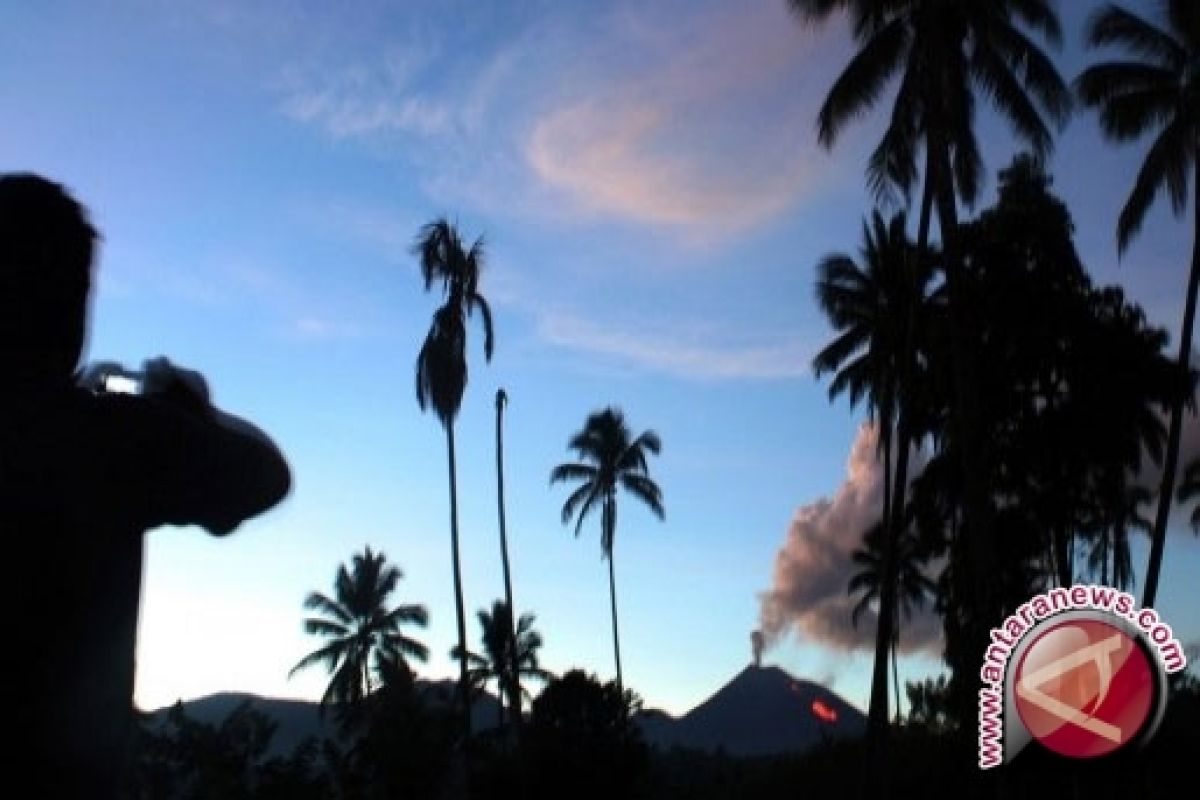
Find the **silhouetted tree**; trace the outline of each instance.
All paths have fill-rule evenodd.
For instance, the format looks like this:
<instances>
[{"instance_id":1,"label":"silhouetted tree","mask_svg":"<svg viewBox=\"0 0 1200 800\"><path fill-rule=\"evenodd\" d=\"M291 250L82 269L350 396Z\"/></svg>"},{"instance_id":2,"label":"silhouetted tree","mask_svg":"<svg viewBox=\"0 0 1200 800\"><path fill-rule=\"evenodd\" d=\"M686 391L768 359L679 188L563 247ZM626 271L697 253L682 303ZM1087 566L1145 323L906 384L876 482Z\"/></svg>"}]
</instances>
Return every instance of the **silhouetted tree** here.
<instances>
[{"instance_id":1,"label":"silhouetted tree","mask_svg":"<svg viewBox=\"0 0 1200 800\"><path fill-rule=\"evenodd\" d=\"M187 715L182 704L178 703L167 712L165 721L154 729L144 726L140 746L143 767L140 771L137 794L149 797L171 797L186 800L250 800L257 797L263 768L268 764L267 753L277 725L247 700L241 703L218 724L214 725L194 720ZM276 778L285 765L277 759L270 769ZM312 782L316 777L310 773L305 776Z\"/></svg>"},{"instance_id":2,"label":"silhouetted tree","mask_svg":"<svg viewBox=\"0 0 1200 800\"><path fill-rule=\"evenodd\" d=\"M1165 432L1157 411L1182 389L1177 370L1163 354L1166 333L1147 324L1144 313L1114 287L1094 288L1072 242L1073 225L1066 207L1049 192L1050 179L1036 159L1022 156L1001 173L999 201L963 229L964 301L975 325L964 343L988 369L980 371L977 418L990 434L987 482L997 545L990 560L991 597L997 608L983 616L972 600L971 562L961 546L966 476L957 471L959 441L952 435L934 437L939 452L929 467L945 486L928 516L942 516L953 532L943 537L950 563L938 598L946 633L946 657L953 670L951 685L961 722L977 713L974 680L980 662L975 639L980 626L992 625L1049 582L1070 583L1075 579L1074 553L1096 531L1120 523L1117 504L1127 475L1137 473L1144 454L1158 460ZM952 359L946 339L955 328L935 320L931 327L926 403L935 418L949 417L954 382L943 374Z\"/></svg>"},{"instance_id":3,"label":"silhouetted tree","mask_svg":"<svg viewBox=\"0 0 1200 800\"><path fill-rule=\"evenodd\" d=\"M913 527L907 525L895 547L897 601L893 606L893 617L890 627L890 646L897 716L900 709L898 666L898 653L901 617L908 619L914 610L922 608L927 600L935 594L936 586L923 572L927 557ZM881 596L885 573L884 552L886 531L882 518L864 533L862 546L852 554L852 559L859 569L850 579L847 588L849 594L862 593L851 614L851 623L856 627L861 616L873 602L878 602Z\"/></svg>"},{"instance_id":4,"label":"silhouetted tree","mask_svg":"<svg viewBox=\"0 0 1200 800\"><path fill-rule=\"evenodd\" d=\"M502 422L503 411L508 401L507 393L502 387L496 391L496 443L498 520L505 591L505 609L513 609L513 597L506 529L504 493L503 430ZM517 633L512 624L512 615L508 614L508 636L509 642L506 652L511 656L518 655ZM512 699L512 722L515 728L519 728L522 715L521 706L522 696L518 691ZM514 662L507 667L509 674L519 674L519 665ZM500 704L503 712L503 696Z\"/></svg>"},{"instance_id":5,"label":"silhouetted tree","mask_svg":"<svg viewBox=\"0 0 1200 800\"><path fill-rule=\"evenodd\" d=\"M945 676L941 675L934 679L928 679L915 683L911 682L906 684L906 692L909 702L908 724L923 727L933 733L943 733L955 726L955 720L948 701L948 684Z\"/></svg>"},{"instance_id":6,"label":"silhouetted tree","mask_svg":"<svg viewBox=\"0 0 1200 800\"><path fill-rule=\"evenodd\" d=\"M598 506L601 513L601 548L609 566L610 598L617 686L623 686L619 645L613 550L616 530L617 492L621 488L643 503L661 520L665 517L660 487L649 477L647 454L659 455L662 443L656 432L649 430L633 438L620 410L610 407L589 415L584 427L570 439L568 447L576 452L579 461L561 464L552 470L549 482L575 481L580 484L565 501L562 510L563 525L576 516L575 536L579 535L584 520Z\"/></svg>"},{"instance_id":7,"label":"silhouetted tree","mask_svg":"<svg viewBox=\"0 0 1200 800\"><path fill-rule=\"evenodd\" d=\"M1134 579L1129 540L1131 530L1138 530L1148 534L1152 529L1152 522L1139 511L1142 506L1150 503L1152 496L1149 490L1141 486L1125 484L1107 488L1103 500L1107 513L1100 519L1093 533L1093 542L1088 557L1088 566L1093 574L1099 572L1102 584L1115 586L1124 589L1132 586Z\"/></svg>"},{"instance_id":8,"label":"silhouetted tree","mask_svg":"<svg viewBox=\"0 0 1200 800\"><path fill-rule=\"evenodd\" d=\"M884 462L884 503L882 520L890 535L879 538L880 584L888 587L881 598L874 679L886 683L888 653L895 650L893 582L883 576L896 574L888 565L898 534L886 526L893 526L892 503L906 503L908 456L913 437L913 403L904 401L913 395L914 371L904 365L911 361L918 336L916 329L927 301L927 290L932 276L927 261L922 264L905 231L905 215L897 213L888 224L877 210L869 223L864 222L860 265L844 253L827 256L818 265L817 297L820 306L839 335L815 357L813 364L818 377L827 370L835 373L829 389L830 399L848 391L852 406L865 396L878 427ZM896 485L892 486L892 442L898 434Z\"/></svg>"},{"instance_id":9,"label":"silhouetted tree","mask_svg":"<svg viewBox=\"0 0 1200 800\"><path fill-rule=\"evenodd\" d=\"M498 599L493 604L491 611L482 608L477 614L481 629L482 654L468 652L467 657L471 667L468 673L472 686L482 690L490 680L496 680L498 685L500 724L504 723L506 710L514 714L520 714L520 697L529 695L520 679L527 678L545 682L551 675L539 666L537 652L543 644L541 636L533 627L535 615L523 614L514 628L508 606ZM456 648L451 654L454 659L459 657ZM516 652L509 650L515 640Z\"/></svg>"},{"instance_id":10,"label":"silhouetted tree","mask_svg":"<svg viewBox=\"0 0 1200 800\"><path fill-rule=\"evenodd\" d=\"M397 797L432 799L456 795L446 789L454 770L455 747L461 724L453 704L431 698L417 686L412 672L403 661L382 656L376 659L380 685L361 705L356 721L356 736L347 752L334 759L347 786L366 800Z\"/></svg>"},{"instance_id":11,"label":"silhouetted tree","mask_svg":"<svg viewBox=\"0 0 1200 800\"><path fill-rule=\"evenodd\" d=\"M1021 28L1028 25L1056 45L1061 38L1060 24L1049 0L993 0L986 2L936 0L789 0L789 6L805 20L821 20L838 10L848 11L860 48L832 87L818 115L819 140L830 147L846 124L872 109L892 77L900 78L888 126L868 165L868 179L878 194L886 194L888 187L898 187L906 197L917 175L916 154L925 150L925 186L918 235L919 259L926 251L931 206L936 205L943 245L950 324L955 334L950 338L954 392L951 420L964 475L965 500L963 525L970 533L972 602L987 616L982 607L990 605L987 570L992 535L984 474L988 464L985 437L975 416L978 389L974 354L964 348L961 339L971 324L962 295L962 267L958 241L957 200L972 202L978 191L982 160L974 131L975 96L981 92L1011 124L1016 134L1042 154L1050 149L1053 139L1044 117L1062 123L1070 111L1070 94L1053 64ZM874 687L869 711L868 760L885 762L886 689ZM972 632L981 653L986 643L986 628ZM876 779L883 780L883 770L873 770Z\"/></svg>"},{"instance_id":12,"label":"silhouetted tree","mask_svg":"<svg viewBox=\"0 0 1200 800\"><path fill-rule=\"evenodd\" d=\"M525 739L532 796L539 798L601 798L628 797L645 764L646 752L633 717L640 708L637 698L614 681L604 684L579 670L572 670L549 683L532 704L530 720Z\"/></svg>"},{"instance_id":13,"label":"silhouetted tree","mask_svg":"<svg viewBox=\"0 0 1200 800\"><path fill-rule=\"evenodd\" d=\"M1187 284L1177 363L1179 371L1188 373L1200 278L1200 144L1200 19L1200 6L1193 0L1169 0L1161 5L1161 25L1114 5L1107 5L1088 23L1087 38L1092 47L1119 46L1133 56L1094 65L1080 75L1075 85L1083 102L1099 109L1102 132L1112 140L1124 143L1152 133L1154 140L1140 170L1131 193L1119 217L1117 229L1118 250L1122 253L1137 233L1154 198L1165 188L1177 217L1187 209L1189 172L1193 182L1193 253ZM1171 407L1166 453L1144 589L1143 606L1155 605L1170 509L1174 498L1185 397L1177 397Z\"/></svg>"},{"instance_id":14,"label":"silhouetted tree","mask_svg":"<svg viewBox=\"0 0 1200 800\"><path fill-rule=\"evenodd\" d=\"M466 628L460 564L454 426L468 380L466 318L478 310L483 322L485 359L490 361L493 352L494 336L490 307L477 288L484 263L483 241L480 237L468 248L464 248L456 227L443 218L427 224L421 230L413 249L418 258L426 292L436 283L441 283L445 303L435 312L431 327L419 353L416 365L416 397L422 411L431 405L446 433L450 498L452 564L458 643L460 654L459 701L464 730L469 733L470 722L466 652Z\"/></svg>"},{"instance_id":15,"label":"silhouetted tree","mask_svg":"<svg viewBox=\"0 0 1200 800\"><path fill-rule=\"evenodd\" d=\"M402 626L411 624L425 627L429 617L424 606L411 604L388 608L388 599L404 575L399 568L388 563L383 553L374 553L367 546L362 553L353 555L351 569L339 566L334 582L334 594L331 598L319 592L311 592L305 600L305 607L322 615L304 620L305 632L330 639L329 643L306 656L291 669L289 676L304 668L323 663L332 677L320 703L322 713L330 702L340 705L343 711L359 703L377 687L378 658L405 664L407 658L426 659L429 652L424 645L400 632Z\"/></svg>"}]
</instances>

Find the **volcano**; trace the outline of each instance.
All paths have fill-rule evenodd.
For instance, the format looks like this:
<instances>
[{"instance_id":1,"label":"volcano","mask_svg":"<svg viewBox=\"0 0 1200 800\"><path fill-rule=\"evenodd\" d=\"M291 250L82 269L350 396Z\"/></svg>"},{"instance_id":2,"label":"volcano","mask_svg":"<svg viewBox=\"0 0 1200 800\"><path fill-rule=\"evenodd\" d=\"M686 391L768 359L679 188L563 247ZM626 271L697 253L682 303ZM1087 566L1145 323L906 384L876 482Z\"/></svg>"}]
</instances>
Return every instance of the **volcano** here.
<instances>
[{"instance_id":1,"label":"volcano","mask_svg":"<svg viewBox=\"0 0 1200 800\"><path fill-rule=\"evenodd\" d=\"M860 711L833 692L815 683L796 678L780 668L750 665L702 703L680 718L673 720L660 712L649 712L639 719L645 740L663 749L681 748L711 751L720 750L737 757L763 756L802 752L824 741L861 736L865 731L865 717Z\"/></svg>"}]
</instances>

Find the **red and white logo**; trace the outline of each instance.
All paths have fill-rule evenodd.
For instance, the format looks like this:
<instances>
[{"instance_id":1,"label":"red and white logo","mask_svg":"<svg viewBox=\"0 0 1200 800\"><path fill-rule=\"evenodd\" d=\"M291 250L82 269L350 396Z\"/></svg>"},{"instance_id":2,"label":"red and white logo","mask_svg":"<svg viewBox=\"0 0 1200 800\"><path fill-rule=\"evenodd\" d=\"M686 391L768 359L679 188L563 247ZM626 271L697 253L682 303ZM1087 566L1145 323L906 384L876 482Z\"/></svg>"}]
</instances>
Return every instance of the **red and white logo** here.
<instances>
[{"instance_id":1,"label":"red and white logo","mask_svg":"<svg viewBox=\"0 0 1200 800\"><path fill-rule=\"evenodd\" d=\"M1012 761L1034 740L1055 753L1072 758L1097 758L1128 746L1137 747L1150 740L1163 717L1167 693L1167 676L1187 668L1186 653L1170 628L1152 608L1137 609L1134 598L1126 592L1097 584L1051 588L1021 604L991 632L980 673L979 708L979 767L987 770Z\"/></svg>"},{"instance_id":2,"label":"red and white logo","mask_svg":"<svg viewBox=\"0 0 1200 800\"><path fill-rule=\"evenodd\" d=\"M1155 668L1142 645L1122 629L1102 621L1075 619L1061 622L1037 634L1017 664L1013 674L1015 706L1025 728L1041 744L1062 755L1079 758L1102 756L1117 749L1141 735L1155 708L1156 681Z\"/></svg>"}]
</instances>

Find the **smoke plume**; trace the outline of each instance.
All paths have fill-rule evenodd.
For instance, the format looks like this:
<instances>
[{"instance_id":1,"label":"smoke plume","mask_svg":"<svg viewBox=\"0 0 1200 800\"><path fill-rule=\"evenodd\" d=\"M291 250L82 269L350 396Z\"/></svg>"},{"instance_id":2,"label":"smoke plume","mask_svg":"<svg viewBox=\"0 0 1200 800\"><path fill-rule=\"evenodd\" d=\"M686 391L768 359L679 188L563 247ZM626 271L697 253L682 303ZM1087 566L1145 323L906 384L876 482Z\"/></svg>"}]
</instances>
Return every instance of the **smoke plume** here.
<instances>
[{"instance_id":1,"label":"smoke plume","mask_svg":"<svg viewBox=\"0 0 1200 800\"><path fill-rule=\"evenodd\" d=\"M822 498L797 509L775 560L772 587L761 595L761 627L769 642L790 631L807 640L842 650L874 650L877 611L869 607L860 617L857 628L851 624L851 612L859 597L847 594L847 584L857 569L851 554L861 545L863 532L881 517L883 489L883 463L877 456L877 431L873 425L861 426L850 452L845 480L831 498ZM901 652L925 650L935 655L941 651L941 623L928 604L903 623L901 629Z\"/></svg>"}]
</instances>

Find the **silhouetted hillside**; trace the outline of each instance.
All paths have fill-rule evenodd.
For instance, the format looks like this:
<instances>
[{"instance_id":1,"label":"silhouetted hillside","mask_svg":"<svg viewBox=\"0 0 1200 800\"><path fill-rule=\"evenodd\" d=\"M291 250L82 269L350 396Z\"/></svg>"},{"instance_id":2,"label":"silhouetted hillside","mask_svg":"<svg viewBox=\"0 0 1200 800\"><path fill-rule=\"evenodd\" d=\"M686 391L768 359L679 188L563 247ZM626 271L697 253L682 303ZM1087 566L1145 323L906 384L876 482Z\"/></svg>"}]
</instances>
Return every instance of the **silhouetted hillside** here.
<instances>
[{"instance_id":1,"label":"silhouetted hillside","mask_svg":"<svg viewBox=\"0 0 1200 800\"><path fill-rule=\"evenodd\" d=\"M250 701L253 708L265 714L278 725L271 743L269 755L288 755L307 738L338 738L338 730L333 714L328 712L322 720L317 703L299 700L263 697L247 693L223 692L183 702L184 712L190 719L217 726L238 706L245 701ZM496 726L498 718L498 702L491 694L483 694L474 701L472 709L473 730L480 731ZM417 681L418 688L430 701L450 703L453 697L455 681L448 679L440 681ZM165 721L169 706L153 711L154 719Z\"/></svg>"}]
</instances>

